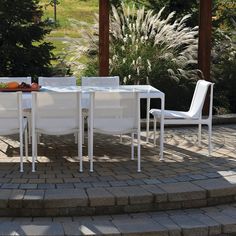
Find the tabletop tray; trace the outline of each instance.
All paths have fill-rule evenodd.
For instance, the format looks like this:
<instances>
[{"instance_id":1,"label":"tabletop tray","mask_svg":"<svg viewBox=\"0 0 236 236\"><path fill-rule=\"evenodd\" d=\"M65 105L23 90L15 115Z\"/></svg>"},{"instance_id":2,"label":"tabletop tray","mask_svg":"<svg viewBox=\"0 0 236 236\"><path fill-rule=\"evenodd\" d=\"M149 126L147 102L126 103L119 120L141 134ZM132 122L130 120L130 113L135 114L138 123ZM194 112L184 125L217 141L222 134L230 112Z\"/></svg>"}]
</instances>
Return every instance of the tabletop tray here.
<instances>
[{"instance_id":1,"label":"tabletop tray","mask_svg":"<svg viewBox=\"0 0 236 236\"><path fill-rule=\"evenodd\" d=\"M8 88L0 88L0 92L15 92L19 91L26 92L39 91L41 87L40 85L39 88L36 89L32 88L18 88L14 89Z\"/></svg>"}]
</instances>

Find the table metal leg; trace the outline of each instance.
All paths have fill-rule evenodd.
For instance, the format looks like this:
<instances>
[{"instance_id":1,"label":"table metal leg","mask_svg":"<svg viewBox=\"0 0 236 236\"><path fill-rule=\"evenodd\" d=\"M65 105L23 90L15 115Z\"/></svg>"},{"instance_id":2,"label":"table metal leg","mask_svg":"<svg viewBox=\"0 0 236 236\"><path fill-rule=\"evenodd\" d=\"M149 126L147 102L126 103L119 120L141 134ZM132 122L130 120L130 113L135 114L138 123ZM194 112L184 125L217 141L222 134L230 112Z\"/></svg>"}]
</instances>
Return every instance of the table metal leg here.
<instances>
[{"instance_id":1,"label":"table metal leg","mask_svg":"<svg viewBox=\"0 0 236 236\"><path fill-rule=\"evenodd\" d=\"M149 140L149 126L150 118L149 114L150 108L150 98L147 98L147 103L146 118L146 141L148 144Z\"/></svg>"},{"instance_id":2,"label":"table metal leg","mask_svg":"<svg viewBox=\"0 0 236 236\"><path fill-rule=\"evenodd\" d=\"M160 127L160 160L164 160L163 154L164 146L164 116L165 102L165 98L164 95L161 99L161 112Z\"/></svg>"}]
</instances>

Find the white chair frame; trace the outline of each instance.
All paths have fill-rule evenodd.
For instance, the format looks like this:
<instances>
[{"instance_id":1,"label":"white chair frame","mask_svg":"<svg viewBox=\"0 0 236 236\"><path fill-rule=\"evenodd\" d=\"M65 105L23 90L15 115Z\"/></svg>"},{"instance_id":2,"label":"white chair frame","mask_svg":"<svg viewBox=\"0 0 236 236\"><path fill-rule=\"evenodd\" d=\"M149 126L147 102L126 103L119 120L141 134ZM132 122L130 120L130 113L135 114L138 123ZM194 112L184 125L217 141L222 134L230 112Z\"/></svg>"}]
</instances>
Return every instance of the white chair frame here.
<instances>
[{"instance_id":1,"label":"white chair frame","mask_svg":"<svg viewBox=\"0 0 236 236\"><path fill-rule=\"evenodd\" d=\"M134 133L137 133L137 171L141 173L141 146L140 141L141 143L140 132L140 98L138 92L133 92L134 95L135 93L135 98L137 102L136 109L135 107L136 113L133 115L137 118L136 122L137 122L135 125L136 129L131 131L132 130L118 130L98 129L97 128L94 124L94 105L96 101L96 93L110 93L108 92L94 92L90 94L90 105L89 114L88 119L89 117L88 127L88 131L89 135L88 140L88 154L90 162L90 172L93 172L93 145L94 141L93 138L94 132L97 133L122 135L123 134L131 133L131 139L132 137L131 146L131 160L134 160ZM116 92L109 92L112 94L118 93ZM114 111L114 106L113 109Z\"/></svg>"},{"instance_id":2,"label":"white chair frame","mask_svg":"<svg viewBox=\"0 0 236 236\"><path fill-rule=\"evenodd\" d=\"M23 82L29 84L31 84L31 77L0 77L0 82L10 82L14 81L19 83Z\"/></svg>"},{"instance_id":3,"label":"white chair frame","mask_svg":"<svg viewBox=\"0 0 236 236\"><path fill-rule=\"evenodd\" d=\"M99 77L82 77L81 80L81 86L84 87L117 87L121 84L120 83L119 76L101 76Z\"/></svg>"},{"instance_id":4,"label":"white chair frame","mask_svg":"<svg viewBox=\"0 0 236 236\"><path fill-rule=\"evenodd\" d=\"M164 125L198 125L198 144L200 147L201 143L202 125L208 125L208 155L211 156L212 146L212 119L213 97L213 89L214 83L209 82L204 80L199 80L196 85L196 86L189 111L185 112L181 111L165 110L164 113ZM154 144L156 144L156 124L160 119L160 109L153 109L149 111L154 117ZM210 88L210 99L208 116L203 118L202 113L203 107L206 99L209 88ZM201 93L201 91L203 88L205 92ZM165 137L159 137L163 139Z\"/></svg>"},{"instance_id":5,"label":"white chair frame","mask_svg":"<svg viewBox=\"0 0 236 236\"><path fill-rule=\"evenodd\" d=\"M36 92L32 92L32 165L33 173L35 170L35 160L37 160L37 147L38 143L37 134L56 135L77 134L78 155L80 162L80 172L84 171L83 170L82 147L82 135L81 130L82 124L81 117L82 119L81 108L81 94L78 90L73 92L47 92L49 93L43 92L40 93ZM51 110L47 108L47 115L50 115L50 119L52 119L53 124L59 120L60 120L58 124L53 129L49 129L47 124L42 125L38 128L38 121L40 121L40 118L38 118L38 114L42 111L38 107L38 102L39 100L38 95L41 96L47 95L53 97L54 94L59 95L62 99L64 94L69 94L76 99L76 104L72 104L73 110L70 106L70 109L76 113L76 117L69 116L69 111L66 111L66 107L65 109L56 109L55 105ZM66 128L68 127L62 126L68 122L68 117L77 120L73 127ZM48 105L51 107L54 105ZM55 112L59 112L56 115ZM53 113L51 115L50 111ZM58 119L58 114L60 115ZM62 118L64 120L62 123Z\"/></svg>"},{"instance_id":6,"label":"white chair frame","mask_svg":"<svg viewBox=\"0 0 236 236\"><path fill-rule=\"evenodd\" d=\"M1 116L0 114L0 121L2 125L4 121L8 124L5 126L9 125L9 120L14 118L16 123L12 123L11 127L5 127L0 128L0 134L3 135L8 135L15 134L19 133L20 149L20 172L23 172L23 135L24 133L25 149L25 155L27 159L28 157L28 144L27 123L27 119L23 117L22 104L22 92L19 92L13 93L4 92L0 94L0 110L3 115ZM10 106L14 105L14 107L7 107L9 103L11 99L13 103ZM1 104L2 100L4 104L4 105ZM8 113L16 113L14 114L10 114Z\"/></svg>"},{"instance_id":7,"label":"white chair frame","mask_svg":"<svg viewBox=\"0 0 236 236\"><path fill-rule=\"evenodd\" d=\"M94 77L82 77L81 80L81 87L105 87L114 88L119 87L120 83L120 81L119 76L98 76ZM82 136L83 138L83 144L84 142L84 125L85 121L88 116L88 109L83 109L83 113L82 111L83 117L82 123L83 127L83 132ZM120 141L122 141L122 136L120 136ZM86 94L82 96L88 96Z\"/></svg>"},{"instance_id":8,"label":"white chair frame","mask_svg":"<svg viewBox=\"0 0 236 236\"><path fill-rule=\"evenodd\" d=\"M76 86L76 79L77 81L76 77L45 77L42 76L38 77L38 84L42 86L59 86L57 87L66 86Z\"/></svg>"}]
</instances>

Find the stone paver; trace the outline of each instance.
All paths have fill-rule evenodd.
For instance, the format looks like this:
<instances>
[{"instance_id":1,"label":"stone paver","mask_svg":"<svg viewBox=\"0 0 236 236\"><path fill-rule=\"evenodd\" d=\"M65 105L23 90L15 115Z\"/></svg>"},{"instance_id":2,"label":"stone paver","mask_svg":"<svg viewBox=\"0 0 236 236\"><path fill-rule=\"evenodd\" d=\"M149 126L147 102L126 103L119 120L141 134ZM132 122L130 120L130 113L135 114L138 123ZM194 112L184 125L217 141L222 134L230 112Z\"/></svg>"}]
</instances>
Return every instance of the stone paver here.
<instances>
[{"instance_id":1,"label":"stone paver","mask_svg":"<svg viewBox=\"0 0 236 236\"><path fill-rule=\"evenodd\" d=\"M215 207L203 208L198 210L194 209L184 210L175 210L158 212L142 213L136 213L120 215L110 215L87 217L47 217L41 218L37 217L29 218L0 218L0 235L36 235L40 236L53 235L63 235L67 236L90 235L142 235L173 236L209 236L236 235L236 220L235 216L236 208L236 204L229 204Z\"/></svg>"},{"instance_id":2,"label":"stone paver","mask_svg":"<svg viewBox=\"0 0 236 236\"><path fill-rule=\"evenodd\" d=\"M0 216L7 216L25 215L43 216L45 211L47 216L54 216L60 213L61 216L70 215L84 215L101 214L104 210L107 214L140 212L171 209L202 207L236 201L236 125L217 126L213 127L213 150L211 158L207 156L207 134L205 128L203 130L202 147L197 147L197 128L193 127L177 128L165 128L165 161L159 161L159 146L155 147L151 144L142 143L142 173L136 173L137 162L130 160L130 138L125 135L121 144L118 136L112 136L96 135L94 141L95 147L94 172L90 174L86 141L83 149L84 159L84 173L79 173L79 163L77 159L77 147L74 143L73 135L62 137L52 137L42 136L39 148L39 154L35 173L31 173L31 157L24 161L24 173L19 173L19 145L17 136L0 137L0 164ZM150 142L154 135L150 131ZM29 146L29 153L31 153L31 146ZM214 231L214 223L211 230Z\"/></svg>"},{"instance_id":3,"label":"stone paver","mask_svg":"<svg viewBox=\"0 0 236 236\"><path fill-rule=\"evenodd\" d=\"M87 196L84 190L78 189L68 189L65 191L63 191L59 189L53 189L51 190L45 190L44 206L45 208L64 207L65 205L69 207L86 206L88 205L88 201Z\"/></svg>"}]
</instances>

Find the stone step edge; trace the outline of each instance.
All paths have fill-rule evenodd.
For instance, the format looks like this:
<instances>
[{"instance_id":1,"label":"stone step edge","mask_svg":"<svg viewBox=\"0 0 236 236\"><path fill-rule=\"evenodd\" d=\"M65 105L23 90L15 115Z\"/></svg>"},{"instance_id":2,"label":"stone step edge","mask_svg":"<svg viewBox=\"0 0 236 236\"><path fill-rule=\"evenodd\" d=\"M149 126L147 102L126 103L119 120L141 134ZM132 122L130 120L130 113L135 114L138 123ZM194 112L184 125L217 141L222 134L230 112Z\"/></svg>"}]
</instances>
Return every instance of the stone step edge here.
<instances>
[{"instance_id":1,"label":"stone step edge","mask_svg":"<svg viewBox=\"0 0 236 236\"><path fill-rule=\"evenodd\" d=\"M138 235L177 236L194 236L198 235L205 236L221 236L225 235L230 236L236 234L236 204L232 205L223 205L216 207L211 207L198 209L178 210L174 211L152 212L137 214L111 215L84 217L73 217L36 218L15 218L11 219L5 218L0 218L0 229L1 235L11 235L13 231L17 235L55 235L59 236L70 235Z\"/></svg>"},{"instance_id":2,"label":"stone step edge","mask_svg":"<svg viewBox=\"0 0 236 236\"><path fill-rule=\"evenodd\" d=\"M226 203L236 202L236 184L231 184L229 180L234 181L236 176L230 176L228 177L189 182L183 182L164 184L117 187L90 188L86 189L53 189L41 190L1 189L0 194L0 215L2 216L8 212L11 215L17 212L21 214L34 216L43 214L50 215L63 214L68 215L72 214L87 215L105 213L109 214L114 213L139 212L154 210L176 209L209 206Z\"/></svg>"}]
</instances>

